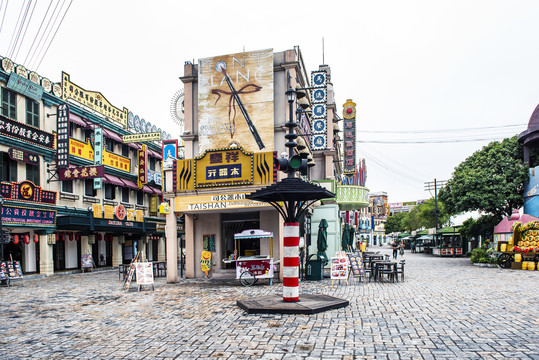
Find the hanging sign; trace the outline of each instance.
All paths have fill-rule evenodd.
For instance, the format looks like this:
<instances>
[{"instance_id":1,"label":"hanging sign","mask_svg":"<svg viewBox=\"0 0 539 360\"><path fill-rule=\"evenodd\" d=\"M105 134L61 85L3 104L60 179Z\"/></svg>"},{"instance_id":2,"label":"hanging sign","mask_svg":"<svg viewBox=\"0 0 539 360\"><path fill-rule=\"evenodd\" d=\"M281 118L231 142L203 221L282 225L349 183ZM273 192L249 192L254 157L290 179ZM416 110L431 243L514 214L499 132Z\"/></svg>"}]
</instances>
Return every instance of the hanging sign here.
<instances>
[{"instance_id":1,"label":"hanging sign","mask_svg":"<svg viewBox=\"0 0 539 360\"><path fill-rule=\"evenodd\" d=\"M38 102L41 101L44 89L42 86L31 81L24 77L13 72L10 76L6 87L17 92Z\"/></svg>"},{"instance_id":2,"label":"hanging sign","mask_svg":"<svg viewBox=\"0 0 539 360\"><path fill-rule=\"evenodd\" d=\"M137 209L138 210L130 209L126 209L122 204L115 206L98 204L94 203L92 206L92 214L94 218L101 219L118 220L117 223L111 222L110 225L121 225L127 222L143 222L144 218L143 210ZM122 221L126 219L126 222Z\"/></svg>"},{"instance_id":3,"label":"hanging sign","mask_svg":"<svg viewBox=\"0 0 539 360\"><path fill-rule=\"evenodd\" d=\"M313 150L322 150L327 148L327 91L328 75L326 71L314 71L311 73L313 90L311 93L312 110L311 133L312 134L311 141L312 141L311 148Z\"/></svg>"},{"instance_id":4,"label":"hanging sign","mask_svg":"<svg viewBox=\"0 0 539 360\"><path fill-rule=\"evenodd\" d=\"M207 150L202 156L195 158L195 187L200 188L208 187L227 186L248 185L253 183L253 174L252 170L253 158L253 154L244 152L242 148L231 148L219 150Z\"/></svg>"},{"instance_id":5,"label":"hanging sign","mask_svg":"<svg viewBox=\"0 0 539 360\"><path fill-rule=\"evenodd\" d=\"M127 128L128 114L128 110L124 106L123 110L111 105L109 101L99 92L91 91L86 90L71 82L68 73L62 72L62 87L63 91L62 98L65 100L71 99L93 110L110 119L120 123L125 128Z\"/></svg>"},{"instance_id":6,"label":"hanging sign","mask_svg":"<svg viewBox=\"0 0 539 360\"><path fill-rule=\"evenodd\" d=\"M15 148L12 148L8 149L8 156L13 160L33 165L38 165L39 163L39 155L34 153L28 152L28 151Z\"/></svg>"},{"instance_id":7,"label":"hanging sign","mask_svg":"<svg viewBox=\"0 0 539 360\"><path fill-rule=\"evenodd\" d=\"M147 157L146 146L147 145L143 144L141 149L138 150L137 154L138 154L137 158L138 166L138 189L142 189L144 185L148 182L147 174Z\"/></svg>"},{"instance_id":8,"label":"hanging sign","mask_svg":"<svg viewBox=\"0 0 539 360\"><path fill-rule=\"evenodd\" d=\"M161 141L162 136L162 132L152 132L150 133L134 134L128 135L124 135L123 134L122 139L124 143L134 143L146 141Z\"/></svg>"},{"instance_id":9,"label":"hanging sign","mask_svg":"<svg viewBox=\"0 0 539 360\"><path fill-rule=\"evenodd\" d=\"M178 144L178 140L176 139L172 139L174 140L163 140L162 143L162 157L163 161L167 161L169 158L176 159L178 158L177 153Z\"/></svg>"},{"instance_id":10,"label":"hanging sign","mask_svg":"<svg viewBox=\"0 0 539 360\"><path fill-rule=\"evenodd\" d=\"M40 189L42 188L35 185L28 180L18 183L13 182L11 183L0 183L0 192L4 199L9 199L18 201L39 203L56 205L56 201L57 193L52 191Z\"/></svg>"},{"instance_id":11,"label":"hanging sign","mask_svg":"<svg viewBox=\"0 0 539 360\"><path fill-rule=\"evenodd\" d=\"M1 209L2 222L5 224L10 224L29 225L27 224L56 227L56 210L46 210L31 208L10 206L4 205Z\"/></svg>"},{"instance_id":12,"label":"hanging sign","mask_svg":"<svg viewBox=\"0 0 539 360\"><path fill-rule=\"evenodd\" d=\"M96 127L94 130L94 165L99 166L103 165L103 129L100 127ZM102 177L95 177L94 180L94 189L102 189Z\"/></svg>"},{"instance_id":13,"label":"hanging sign","mask_svg":"<svg viewBox=\"0 0 539 360\"><path fill-rule=\"evenodd\" d=\"M104 166L103 165L99 166L89 166L71 167L63 169L58 169L59 180L62 181L66 180L83 179L100 178L104 176Z\"/></svg>"},{"instance_id":14,"label":"hanging sign","mask_svg":"<svg viewBox=\"0 0 539 360\"><path fill-rule=\"evenodd\" d=\"M344 160L343 173L346 175L354 175L356 171L356 104L349 98L343 106L343 117L344 121L343 138L343 152Z\"/></svg>"},{"instance_id":15,"label":"hanging sign","mask_svg":"<svg viewBox=\"0 0 539 360\"><path fill-rule=\"evenodd\" d=\"M58 131L57 139L57 168L60 169L65 168L69 166L69 137L70 131L69 110L69 106L66 104L60 104L57 109L57 133Z\"/></svg>"},{"instance_id":16,"label":"hanging sign","mask_svg":"<svg viewBox=\"0 0 539 360\"><path fill-rule=\"evenodd\" d=\"M4 115L0 115L0 135L4 135L15 139L24 142L46 148L52 150L54 145L54 135L17 121L10 119Z\"/></svg>"}]
</instances>

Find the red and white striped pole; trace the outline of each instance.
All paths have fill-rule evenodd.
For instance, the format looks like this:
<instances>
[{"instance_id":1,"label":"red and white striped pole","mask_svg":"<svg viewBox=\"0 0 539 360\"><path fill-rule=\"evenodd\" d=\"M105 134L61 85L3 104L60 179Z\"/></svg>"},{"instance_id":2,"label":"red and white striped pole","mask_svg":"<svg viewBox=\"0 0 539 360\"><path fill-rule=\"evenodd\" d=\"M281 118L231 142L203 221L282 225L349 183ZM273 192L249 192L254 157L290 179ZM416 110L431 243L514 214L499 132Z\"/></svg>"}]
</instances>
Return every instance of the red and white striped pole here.
<instances>
[{"instance_id":1,"label":"red and white striped pole","mask_svg":"<svg viewBox=\"0 0 539 360\"><path fill-rule=\"evenodd\" d=\"M295 302L299 301L299 225L298 221L293 223L284 223L283 255L283 301L290 302Z\"/></svg>"}]
</instances>

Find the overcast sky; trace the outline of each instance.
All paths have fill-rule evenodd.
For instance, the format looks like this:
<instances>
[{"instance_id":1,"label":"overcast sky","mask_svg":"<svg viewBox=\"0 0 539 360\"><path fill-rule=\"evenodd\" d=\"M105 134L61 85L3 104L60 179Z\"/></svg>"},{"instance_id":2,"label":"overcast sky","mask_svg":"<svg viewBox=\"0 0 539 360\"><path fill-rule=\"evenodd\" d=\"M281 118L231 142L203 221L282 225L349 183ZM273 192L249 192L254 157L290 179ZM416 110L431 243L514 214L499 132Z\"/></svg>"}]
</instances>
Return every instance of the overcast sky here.
<instances>
[{"instance_id":1,"label":"overcast sky","mask_svg":"<svg viewBox=\"0 0 539 360\"><path fill-rule=\"evenodd\" d=\"M424 182L449 179L456 165L492 140L514 135L524 130L533 111L539 102L539 1L403 1L164 1L38 0L1 0L0 54L55 82L61 82L61 70L69 73L73 82L88 90L101 91L114 106L125 107L176 137L180 134L169 113L171 97L184 86L178 78L183 75L183 62L217 55L271 48L276 52L300 46L308 71L316 70L325 61L331 68L339 115L342 116L342 105L348 98L357 103L358 154L367 160L367 187L373 192L386 191L391 203L431 198L432 194L424 190ZM26 21L18 36L17 21L21 22L28 4ZM484 139L470 142L464 140Z\"/></svg>"}]
</instances>

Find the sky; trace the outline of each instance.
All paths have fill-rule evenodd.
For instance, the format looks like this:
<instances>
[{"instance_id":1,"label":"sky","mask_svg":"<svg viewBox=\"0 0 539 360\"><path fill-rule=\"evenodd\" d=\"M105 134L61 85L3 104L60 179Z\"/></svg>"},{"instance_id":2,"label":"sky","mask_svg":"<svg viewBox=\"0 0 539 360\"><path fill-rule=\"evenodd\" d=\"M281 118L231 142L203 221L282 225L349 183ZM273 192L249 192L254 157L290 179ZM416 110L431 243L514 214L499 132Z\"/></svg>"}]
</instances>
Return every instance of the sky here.
<instances>
[{"instance_id":1,"label":"sky","mask_svg":"<svg viewBox=\"0 0 539 360\"><path fill-rule=\"evenodd\" d=\"M170 116L170 103L174 94L184 86L180 80L185 62L213 56L271 48L278 52L299 46L309 73L324 63L331 67L331 78L335 91L338 115L342 116L342 103L351 98L357 105L357 156L366 159L368 173L366 185L371 192L387 192L390 203L428 199L435 194L425 190L425 183L450 179L456 166L491 141L513 136L525 130L531 114L539 102L539 49L537 37L539 33L539 1L497 1L493 0L461 1L302 1L223 1L55 0L0 0L0 54L55 82L61 82L61 71L68 73L74 83L88 90L101 92L114 106L125 107L178 139L180 130Z\"/></svg>"}]
</instances>

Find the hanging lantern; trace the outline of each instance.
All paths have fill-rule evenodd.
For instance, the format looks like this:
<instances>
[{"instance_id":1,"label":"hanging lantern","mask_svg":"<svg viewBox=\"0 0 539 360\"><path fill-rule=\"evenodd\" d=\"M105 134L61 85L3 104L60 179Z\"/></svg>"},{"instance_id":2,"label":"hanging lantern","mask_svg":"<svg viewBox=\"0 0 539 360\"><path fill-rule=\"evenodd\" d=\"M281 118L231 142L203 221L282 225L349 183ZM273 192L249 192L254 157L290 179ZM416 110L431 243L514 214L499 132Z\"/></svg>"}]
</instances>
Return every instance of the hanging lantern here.
<instances>
[{"instance_id":1,"label":"hanging lantern","mask_svg":"<svg viewBox=\"0 0 539 360\"><path fill-rule=\"evenodd\" d=\"M56 244L57 238L57 234L47 234L47 243L48 245L52 245Z\"/></svg>"},{"instance_id":2,"label":"hanging lantern","mask_svg":"<svg viewBox=\"0 0 539 360\"><path fill-rule=\"evenodd\" d=\"M28 235L24 235L24 240L25 244L29 244L30 242L30 236Z\"/></svg>"},{"instance_id":3,"label":"hanging lantern","mask_svg":"<svg viewBox=\"0 0 539 360\"><path fill-rule=\"evenodd\" d=\"M63 231L60 235L60 239L61 241L65 241L65 234Z\"/></svg>"},{"instance_id":4,"label":"hanging lantern","mask_svg":"<svg viewBox=\"0 0 539 360\"><path fill-rule=\"evenodd\" d=\"M39 234L35 233L34 236L34 242L37 243L39 242Z\"/></svg>"},{"instance_id":5,"label":"hanging lantern","mask_svg":"<svg viewBox=\"0 0 539 360\"><path fill-rule=\"evenodd\" d=\"M13 236L13 242L16 246L19 242L19 234L18 236L17 234Z\"/></svg>"},{"instance_id":6,"label":"hanging lantern","mask_svg":"<svg viewBox=\"0 0 539 360\"><path fill-rule=\"evenodd\" d=\"M60 233L56 232L58 233L55 234L56 240L57 243L60 239Z\"/></svg>"},{"instance_id":7,"label":"hanging lantern","mask_svg":"<svg viewBox=\"0 0 539 360\"><path fill-rule=\"evenodd\" d=\"M102 235L103 234L99 233L97 235L97 241L101 241L102 239Z\"/></svg>"},{"instance_id":8,"label":"hanging lantern","mask_svg":"<svg viewBox=\"0 0 539 360\"><path fill-rule=\"evenodd\" d=\"M80 233L75 233L75 239L76 241L80 241L81 236Z\"/></svg>"},{"instance_id":9,"label":"hanging lantern","mask_svg":"<svg viewBox=\"0 0 539 360\"><path fill-rule=\"evenodd\" d=\"M69 240L72 241L74 240L74 234L75 233L71 232L69 234Z\"/></svg>"},{"instance_id":10,"label":"hanging lantern","mask_svg":"<svg viewBox=\"0 0 539 360\"><path fill-rule=\"evenodd\" d=\"M89 235L88 238L88 244L94 244L96 239L96 236L92 234L93 235Z\"/></svg>"}]
</instances>

